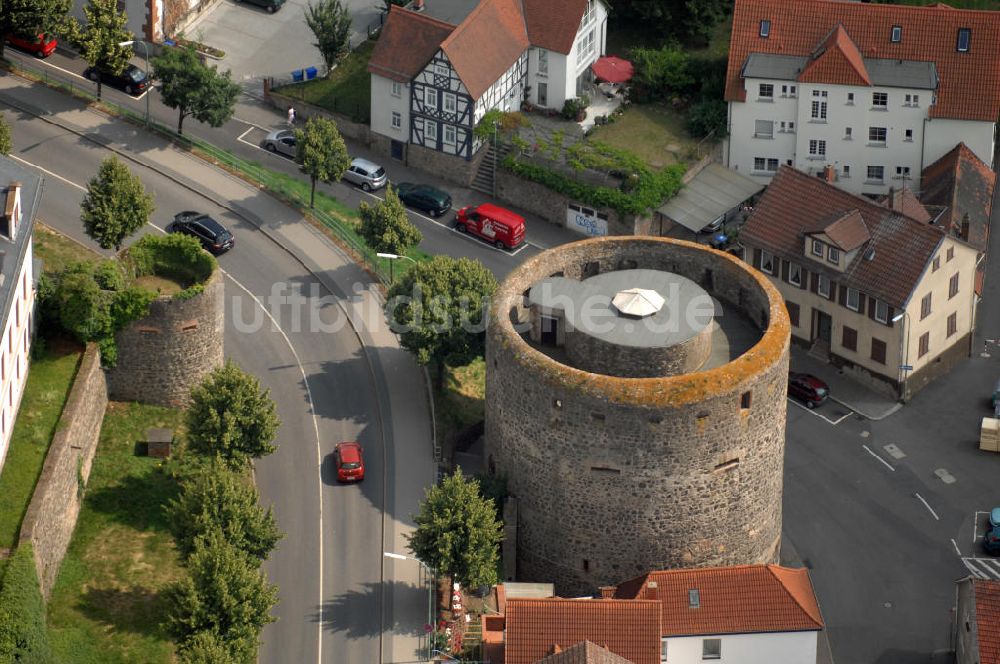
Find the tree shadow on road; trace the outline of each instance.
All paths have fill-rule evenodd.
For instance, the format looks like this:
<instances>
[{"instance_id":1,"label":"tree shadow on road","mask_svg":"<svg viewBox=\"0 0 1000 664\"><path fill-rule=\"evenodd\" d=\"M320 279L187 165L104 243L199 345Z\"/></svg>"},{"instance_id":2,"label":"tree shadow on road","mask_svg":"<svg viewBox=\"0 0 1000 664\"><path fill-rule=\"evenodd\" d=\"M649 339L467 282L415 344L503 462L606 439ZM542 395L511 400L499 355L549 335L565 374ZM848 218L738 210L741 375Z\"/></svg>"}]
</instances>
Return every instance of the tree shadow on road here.
<instances>
[{"instance_id":1,"label":"tree shadow on road","mask_svg":"<svg viewBox=\"0 0 1000 664\"><path fill-rule=\"evenodd\" d=\"M350 590L332 599L326 601L308 618L312 623L320 622L326 632L343 633L346 638L353 639L378 636L382 631L414 637L424 635L425 616L416 622L398 620L403 613L402 607L426 606L428 601L428 587L390 580L384 584L368 583L363 585L363 590ZM380 620L382 603L386 605L385 616ZM385 621L384 629L380 629L381 621Z\"/></svg>"}]
</instances>

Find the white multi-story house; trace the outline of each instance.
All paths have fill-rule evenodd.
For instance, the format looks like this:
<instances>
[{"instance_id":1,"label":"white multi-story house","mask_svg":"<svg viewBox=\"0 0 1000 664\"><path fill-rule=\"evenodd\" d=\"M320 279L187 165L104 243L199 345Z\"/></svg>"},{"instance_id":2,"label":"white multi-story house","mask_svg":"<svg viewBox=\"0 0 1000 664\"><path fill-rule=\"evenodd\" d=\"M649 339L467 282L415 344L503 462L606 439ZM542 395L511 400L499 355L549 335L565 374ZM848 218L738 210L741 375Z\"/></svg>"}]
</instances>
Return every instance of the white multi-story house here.
<instances>
[{"instance_id":1,"label":"white multi-story house","mask_svg":"<svg viewBox=\"0 0 1000 664\"><path fill-rule=\"evenodd\" d=\"M962 142L982 161L992 164L1000 104L1000 50L995 39L1000 30L1000 12L956 10L944 5L918 7L819 0L736 0L725 93L729 111L729 133L725 153L728 167L767 183L783 164L816 175L833 166L836 185L851 192L875 196L902 186L913 188L923 170Z\"/></svg>"},{"instance_id":2,"label":"white multi-story house","mask_svg":"<svg viewBox=\"0 0 1000 664\"><path fill-rule=\"evenodd\" d=\"M0 314L2 318L0 342L0 471L3 466L26 380L31 342L35 291L33 272L33 255L32 234L35 214L41 191L41 178L6 157L0 157L0 203L2 207L0 221Z\"/></svg>"},{"instance_id":3,"label":"white multi-story house","mask_svg":"<svg viewBox=\"0 0 1000 664\"><path fill-rule=\"evenodd\" d=\"M438 153L470 159L480 147L472 132L477 123L489 109L518 110L525 99L540 107L560 109L566 101L582 94L584 86L591 78L590 67L604 51L608 10L602 0L483 0L458 26L398 7L392 7L369 63L371 75L371 128L375 145L400 160L412 145Z\"/></svg>"}]
</instances>

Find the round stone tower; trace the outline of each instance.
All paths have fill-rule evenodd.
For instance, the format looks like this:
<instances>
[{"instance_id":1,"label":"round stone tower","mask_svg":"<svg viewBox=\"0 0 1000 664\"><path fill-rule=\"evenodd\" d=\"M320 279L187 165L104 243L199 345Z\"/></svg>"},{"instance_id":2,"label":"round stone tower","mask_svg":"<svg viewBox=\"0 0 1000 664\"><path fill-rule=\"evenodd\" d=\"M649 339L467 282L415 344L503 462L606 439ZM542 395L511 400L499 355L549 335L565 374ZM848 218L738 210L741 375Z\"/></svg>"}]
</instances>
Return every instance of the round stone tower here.
<instances>
[{"instance_id":1,"label":"round stone tower","mask_svg":"<svg viewBox=\"0 0 1000 664\"><path fill-rule=\"evenodd\" d=\"M554 582L560 595L585 594L653 569L777 562L781 530L782 480L790 323L781 296L768 280L735 257L692 243L652 237L613 237L580 241L544 252L513 270L492 300L486 347L486 454L490 470L504 475L518 506L518 579Z\"/></svg>"}]
</instances>

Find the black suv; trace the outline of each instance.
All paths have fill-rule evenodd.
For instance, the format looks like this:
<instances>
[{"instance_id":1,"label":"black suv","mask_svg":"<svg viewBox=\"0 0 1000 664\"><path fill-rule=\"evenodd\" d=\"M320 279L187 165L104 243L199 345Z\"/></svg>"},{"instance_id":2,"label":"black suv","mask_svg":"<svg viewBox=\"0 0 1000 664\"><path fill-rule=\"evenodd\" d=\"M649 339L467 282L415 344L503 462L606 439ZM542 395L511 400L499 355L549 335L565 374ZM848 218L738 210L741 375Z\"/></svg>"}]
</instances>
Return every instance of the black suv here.
<instances>
[{"instance_id":1,"label":"black suv","mask_svg":"<svg viewBox=\"0 0 1000 664\"><path fill-rule=\"evenodd\" d=\"M130 95L138 95L147 90L150 83L147 73L135 65L129 64L119 75L93 67L88 67L84 72L85 77L95 82L99 80L102 84L117 88Z\"/></svg>"},{"instance_id":2,"label":"black suv","mask_svg":"<svg viewBox=\"0 0 1000 664\"><path fill-rule=\"evenodd\" d=\"M185 233L198 239L205 249L215 254L220 254L232 248L235 243L235 236L221 224L208 215L193 211L185 211L176 215L169 231Z\"/></svg>"}]
</instances>

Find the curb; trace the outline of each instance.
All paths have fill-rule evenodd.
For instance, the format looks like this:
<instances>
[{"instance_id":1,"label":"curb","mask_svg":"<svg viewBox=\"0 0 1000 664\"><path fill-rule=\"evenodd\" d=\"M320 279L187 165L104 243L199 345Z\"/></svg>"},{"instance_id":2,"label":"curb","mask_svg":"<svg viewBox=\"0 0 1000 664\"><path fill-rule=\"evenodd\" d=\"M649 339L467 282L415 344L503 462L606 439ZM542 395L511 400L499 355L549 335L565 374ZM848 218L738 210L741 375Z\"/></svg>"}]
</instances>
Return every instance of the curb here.
<instances>
[{"instance_id":1,"label":"curb","mask_svg":"<svg viewBox=\"0 0 1000 664\"><path fill-rule=\"evenodd\" d=\"M859 408L848 403L831 395L830 399L835 402L866 418L867 419L873 421L880 421L890 416L895 413L903 407L903 403L897 402L883 414L876 416L870 415Z\"/></svg>"}]
</instances>

